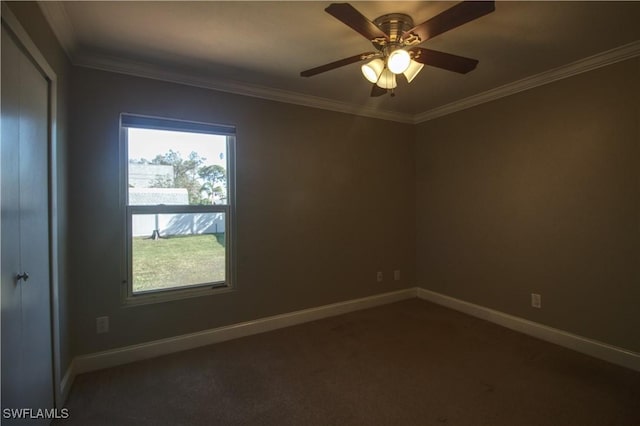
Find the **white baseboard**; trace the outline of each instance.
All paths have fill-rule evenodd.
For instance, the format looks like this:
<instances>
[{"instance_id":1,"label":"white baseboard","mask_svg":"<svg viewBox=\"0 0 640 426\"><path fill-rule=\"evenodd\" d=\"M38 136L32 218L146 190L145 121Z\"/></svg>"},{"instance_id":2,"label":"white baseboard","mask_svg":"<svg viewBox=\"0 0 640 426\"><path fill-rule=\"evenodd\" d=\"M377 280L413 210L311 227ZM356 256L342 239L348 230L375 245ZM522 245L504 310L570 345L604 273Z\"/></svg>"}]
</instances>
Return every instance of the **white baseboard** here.
<instances>
[{"instance_id":1,"label":"white baseboard","mask_svg":"<svg viewBox=\"0 0 640 426\"><path fill-rule=\"evenodd\" d=\"M72 360L64 375L61 380L60 385L60 395L61 397L57 408L61 409L66 401L68 397L72 384L75 378L76 374L74 366L75 362L76 361Z\"/></svg>"},{"instance_id":2,"label":"white baseboard","mask_svg":"<svg viewBox=\"0 0 640 426\"><path fill-rule=\"evenodd\" d=\"M417 296L421 299L429 301L502 326L576 351L603 360L640 372L640 353L635 352L577 335L568 332L494 310L435 292L421 288L417 288Z\"/></svg>"},{"instance_id":3,"label":"white baseboard","mask_svg":"<svg viewBox=\"0 0 640 426\"><path fill-rule=\"evenodd\" d=\"M60 382L62 401L66 400L76 375L88 372L133 362L238 338L274 330L325 318L417 297L494 323L519 332L640 372L640 354L517 317L421 288L411 288L297 311L165 339L75 357Z\"/></svg>"},{"instance_id":4,"label":"white baseboard","mask_svg":"<svg viewBox=\"0 0 640 426\"><path fill-rule=\"evenodd\" d=\"M88 372L181 351L260 333L346 313L416 297L416 287L393 292L297 311L198 332L86 355L76 356L63 380L66 387L70 385L75 375Z\"/></svg>"}]
</instances>

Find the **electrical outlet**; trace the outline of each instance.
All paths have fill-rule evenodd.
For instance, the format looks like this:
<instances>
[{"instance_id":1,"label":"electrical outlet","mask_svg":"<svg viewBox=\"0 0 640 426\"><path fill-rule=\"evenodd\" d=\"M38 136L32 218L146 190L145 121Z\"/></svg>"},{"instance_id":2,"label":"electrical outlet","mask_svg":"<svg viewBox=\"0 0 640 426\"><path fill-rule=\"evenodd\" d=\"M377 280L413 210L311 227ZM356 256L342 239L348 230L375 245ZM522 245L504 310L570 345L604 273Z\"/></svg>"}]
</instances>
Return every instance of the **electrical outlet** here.
<instances>
[{"instance_id":1,"label":"electrical outlet","mask_svg":"<svg viewBox=\"0 0 640 426\"><path fill-rule=\"evenodd\" d=\"M377 282L382 282L383 280L383 272L377 272Z\"/></svg>"},{"instance_id":2,"label":"electrical outlet","mask_svg":"<svg viewBox=\"0 0 640 426\"><path fill-rule=\"evenodd\" d=\"M396 281L400 281L400 270L395 270L394 273L394 280Z\"/></svg>"},{"instance_id":3,"label":"electrical outlet","mask_svg":"<svg viewBox=\"0 0 640 426\"><path fill-rule=\"evenodd\" d=\"M109 318L108 316L104 316L102 317L97 317L96 320L96 331L98 334L107 333L109 330Z\"/></svg>"},{"instance_id":4,"label":"electrical outlet","mask_svg":"<svg viewBox=\"0 0 640 426\"><path fill-rule=\"evenodd\" d=\"M541 295L539 294L532 293L531 296L531 306L535 308L541 308Z\"/></svg>"}]
</instances>

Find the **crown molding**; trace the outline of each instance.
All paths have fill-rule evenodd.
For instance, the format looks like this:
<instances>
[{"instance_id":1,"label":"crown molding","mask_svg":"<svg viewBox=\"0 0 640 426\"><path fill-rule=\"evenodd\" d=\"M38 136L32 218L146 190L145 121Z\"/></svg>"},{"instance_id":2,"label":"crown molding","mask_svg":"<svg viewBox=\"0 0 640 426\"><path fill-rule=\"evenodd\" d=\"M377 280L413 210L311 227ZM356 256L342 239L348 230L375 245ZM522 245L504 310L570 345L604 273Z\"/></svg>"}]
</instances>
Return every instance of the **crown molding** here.
<instances>
[{"instance_id":1,"label":"crown molding","mask_svg":"<svg viewBox=\"0 0 640 426\"><path fill-rule=\"evenodd\" d=\"M104 55L83 54L75 56L74 65L106 71L170 82L204 88L228 93L274 101L321 109L373 118L412 124L414 120L413 115L367 107L315 96L231 80L205 76L171 70L152 64Z\"/></svg>"},{"instance_id":2,"label":"crown molding","mask_svg":"<svg viewBox=\"0 0 640 426\"><path fill-rule=\"evenodd\" d=\"M560 67L525 78L463 99L417 114L414 118L414 125L424 122L495 100L573 76L635 57L640 56L640 41L636 41L565 65Z\"/></svg>"},{"instance_id":3,"label":"crown molding","mask_svg":"<svg viewBox=\"0 0 640 426\"><path fill-rule=\"evenodd\" d=\"M37 1L38 5L44 16L69 59L73 62L73 56L77 48L77 38L75 35L74 27L63 3L59 1Z\"/></svg>"},{"instance_id":4,"label":"crown molding","mask_svg":"<svg viewBox=\"0 0 640 426\"><path fill-rule=\"evenodd\" d=\"M534 88L631 58L640 56L640 41L636 41L511 83L444 105L415 114L411 114L379 109L316 96L224 79L199 75L193 73L172 71L160 66L106 55L79 54L77 38L63 1L38 1L39 6L69 58L74 65L198 87L240 95L367 117L412 124L418 124Z\"/></svg>"},{"instance_id":5,"label":"crown molding","mask_svg":"<svg viewBox=\"0 0 640 426\"><path fill-rule=\"evenodd\" d=\"M419 113L415 115L377 109L315 96L228 80L199 76L189 73L170 71L154 65L101 55L78 55L73 64L80 66L199 87L240 95L287 103L373 118L412 124L418 124L482 104L599 68L635 57L640 56L640 40L571 63L557 68L534 75L467 98Z\"/></svg>"},{"instance_id":6,"label":"crown molding","mask_svg":"<svg viewBox=\"0 0 640 426\"><path fill-rule=\"evenodd\" d=\"M71 20L62 1L38 1L38 5L70 60L74 65L141 77L188 85L240 95L344 113L373 118L412 124L414 120L413 114L409 114L379 109L305 94L230 80L198 75L191 73L173 71L157 65L105 55L87 54L78 51L79 46Z\"/></svg>"}]
</instances>

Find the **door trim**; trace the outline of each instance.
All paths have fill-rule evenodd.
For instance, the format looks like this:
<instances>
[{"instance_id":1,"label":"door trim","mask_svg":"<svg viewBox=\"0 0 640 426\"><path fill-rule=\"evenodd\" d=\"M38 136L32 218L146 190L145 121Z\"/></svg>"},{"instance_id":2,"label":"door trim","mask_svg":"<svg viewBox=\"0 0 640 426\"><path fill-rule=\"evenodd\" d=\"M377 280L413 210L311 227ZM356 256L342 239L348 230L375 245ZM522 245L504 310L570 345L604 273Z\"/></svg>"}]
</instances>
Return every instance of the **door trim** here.
<instances>
[{"instance_id":1,"label":"door trim","mask_svg":"<svg viewBox=\"0 0 640 426\"><path fill-rule=\"evenodd\" d=\"M59 238L57 225L58 221L58 186L57 179L58 175L57 164L58 159L57 122L57 75L8 6L5 2L1 2L1 20L5 27L12 32L23 48L49 83L48 149L48 163L49 171L48 175L49 197L49 234L50 286L52 353L53 377L54 386L53 393L55 407L61 409L67 396L62 392L61 383L61 357L59 297Z\"/></svg>"}]
</instances>

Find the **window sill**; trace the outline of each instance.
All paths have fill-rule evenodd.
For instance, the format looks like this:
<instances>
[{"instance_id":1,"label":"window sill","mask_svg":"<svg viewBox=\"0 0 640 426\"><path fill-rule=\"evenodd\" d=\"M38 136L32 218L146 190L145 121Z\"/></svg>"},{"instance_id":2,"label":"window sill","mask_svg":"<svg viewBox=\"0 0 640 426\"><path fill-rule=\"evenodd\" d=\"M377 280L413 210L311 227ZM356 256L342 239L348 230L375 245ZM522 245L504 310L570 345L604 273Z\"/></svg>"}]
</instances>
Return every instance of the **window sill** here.
<instances>
[{"instance_id":1,"label":"window sill","mask_svg":"<svg viewBox=\"0 0 640 426\"><path fill-rule=\"evenodd\" d=\"M129 295L124 298L123 307L131 307L151 304L162 303L190 298L216 295L231 292L235 290L232 286L223 285L219 286L204 286L196 288L191 288L180 290L172 290L135 295Z\"/></svg>"}]
</instances>

